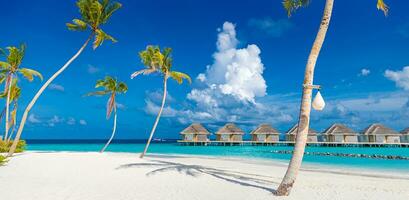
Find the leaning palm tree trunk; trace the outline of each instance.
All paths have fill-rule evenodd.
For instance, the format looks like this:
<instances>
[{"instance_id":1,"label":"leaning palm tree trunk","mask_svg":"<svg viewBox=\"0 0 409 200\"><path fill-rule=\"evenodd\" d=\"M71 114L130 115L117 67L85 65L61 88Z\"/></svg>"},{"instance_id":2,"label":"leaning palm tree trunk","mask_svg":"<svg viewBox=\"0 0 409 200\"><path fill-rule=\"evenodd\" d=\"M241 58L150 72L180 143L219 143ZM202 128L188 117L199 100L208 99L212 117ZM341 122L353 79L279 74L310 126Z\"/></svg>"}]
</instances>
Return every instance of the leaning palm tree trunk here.
<instances>
[{"instance_id":1,"label":"leaning palm tree trunk","mask_svg":"<svg viewBox=\"0 0 409 200\"><path fill-rule=\"evenodd\" d=\"M8 137L9 125L9 108L11 91L13 78L12 74L10 74L7 80L7 81L6 85L8 86L7 93L6 108L5 125L5 129L4 140L6 141Z\"/></svg>"},{"instance_id":2,"label":"leaning palm tree trunk","mask_svg":"<svg viewBox=\"0 0 409 200\"><path fill-rule=\"evenodd\" d=\"M143 158L145 155L149 147L150 143L152 139L157 126L161 116L161 114L163 110L165 104L167 93L167 79L169 78L165 74L163 83L164 81L163 95L161 107L156 118L155 122L151 131L150 136L145 147L143 152L140 156L140 158Z\"/></svg>"},{"instance_id":3,"label":"leaning palm tree trunk","mask_svg":"<svg viewBox=\"0 0 409 200\"><path fill-rule=\"evenodd\" d=\"M285 195L289 195L294 183L301 165L305 149L309 127L311 104L313 78L315 65L327 32L333 8L334 0L326 0L326 3L323 16L321 22L318 33L317 35L310 53L306 67L305 76L303 84L303 91L297 132L296 141L293 154L287 170L285 175L283 179L276 192L276 195L284 196Z\"/></svg>"},{"instance_id":4,"label":"leaning palm tree trunk","mask_svg":"<svg viewBox=\"0 0 409 200\"><path fill-rule=\"evenodd\" d=\"M11 130L7 139L7 144L10 142L15 131L16 125L16 123L18 122L14 121L12 130ZM14 109L17 110L17 106L18 106L16 99L14 102Z\"/></svg>"},{"instance_id":5,"label":"leaning palm tree trunk","mask_svg":"<svg viewBox=\"0 0 409 200\"><path fill-rule=\"evenodd\" d=\"M100 152L101 153L103 153L109 145L113 139L116 131L116 127L117 117L116 106L114 109L114 122L113 131L110 138L106 144L105 145Z\"/></svg>"},{"instance_id":6,"label":"leaning palm tree trunk","mask_svg":"<svg viewBox=\"0 0 409 200\"><path fill-rule=\"evenodd\" d=\"M72 58L67 61L68 62L49 78L39 90L31 101L26 108L23 114L23 116L18 129L16 136L10 149L7 156L9 157L13 155L14 153L22 133L26 120L28 116L29 112L40 96L44 91L51 83L54 79L58 77L72 62L79 56L88 44L92 37L93 37L94 33L92 33L85 42L82 46Z\"/></svg>"}]
</instances>

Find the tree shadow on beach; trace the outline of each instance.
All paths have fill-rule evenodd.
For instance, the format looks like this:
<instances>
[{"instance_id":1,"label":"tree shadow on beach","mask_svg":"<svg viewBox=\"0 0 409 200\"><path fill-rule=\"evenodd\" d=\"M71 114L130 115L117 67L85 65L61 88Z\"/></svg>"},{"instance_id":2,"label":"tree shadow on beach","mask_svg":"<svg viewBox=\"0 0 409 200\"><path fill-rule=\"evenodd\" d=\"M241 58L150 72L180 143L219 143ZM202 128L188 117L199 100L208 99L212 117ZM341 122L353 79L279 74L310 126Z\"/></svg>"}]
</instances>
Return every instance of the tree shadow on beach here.
<instances>
[{"instance_id":1,"label":"tree shadow on beach","mask_svg":"<svg viewBox=\"0 0 409 200\"><path fill-rule=\"evenodd\" d=\"M243 186L256 188L268 191L269 192L273 193L276 191L271 187L275 184L280 184L266 179L271 177L260 175L227 170L218 169L210 167L206 167L201 165L192 165L166 161L156 160L152 160L148 163L134 163L122 165L116 169L123 169L137 167L153 167L158 168L151 171L146 174L147 176L151 176L159 173L163 173L171 171L176 171L182 174L189 175L187 176L197 177L201 175L209 175L215 178Z\"/></svg>"}]
</instances>

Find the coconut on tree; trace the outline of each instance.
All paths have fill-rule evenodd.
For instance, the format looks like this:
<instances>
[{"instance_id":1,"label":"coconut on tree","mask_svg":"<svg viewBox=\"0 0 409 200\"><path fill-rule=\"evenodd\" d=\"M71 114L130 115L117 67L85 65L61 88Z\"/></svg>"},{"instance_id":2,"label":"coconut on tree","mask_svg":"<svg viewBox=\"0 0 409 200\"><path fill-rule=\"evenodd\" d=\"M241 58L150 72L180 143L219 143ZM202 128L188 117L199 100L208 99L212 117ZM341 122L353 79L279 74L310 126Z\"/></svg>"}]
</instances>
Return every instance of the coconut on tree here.
<instances>
[{"instance_id":1,"label":"coconut on tree","mask_svg":"<svg viewBox=\"0 0 409 200\"><path fill-rule=\"evenodd\" d=\"M32 108L38 99L45 90L52 82L56 78L81 54L91 40L93 40L93 44L92 46L94 50L101 45L105 40L109 40L113 42L117 42L114 38L102 30L101 26L107 23L114 12L118 10L122 5L117 2L112 2L109 0L78 0L76 4L79 9L80 15L80 19L73 19L71 23L66 24L68 29L72 31L89 31L89 35L88 37L78 51L57 71L48 79L35 95L26 108L24 112L14 141L7 156L12 156L15 151L23 130L29 113Z\"/></svg>"},{"instance_id":2,"label":"coconut on tree","mask_svg":"<svg viewBox=\"0 0 409 200\"><path fill-rule=\"evenodd\" d=\"M5 86L4 91L2 95L6 99L5 112L5 129L4 138L0 138L8 141L9 135L9 130L11 126L9 121L10 109L10 104L13 99L11 97L13 84L16 90L16 86L18 75L22 75L26 79L30 81L30 82L34 80L34 77L39 77L42 81L43 77L39 72L32 69L26 68L22 68L21 65L25 55L26 46L27 45L23 44L19 46L21 47L12 46L5 48L8 50L8 54L2 49L0 49L0 54L6 57L6 61L0 61L0 69L2 74L0 81L3 82L5 81Z\"/></svg>"},{"instance_id":3,"label":"coconut on tree","mask_svg":"<svg viewBox=\"0 0 409 200\"><path fill-rule=\"evenodd\" d=\"M105 95L109 96L107 103L106 117L107 121L110 117L112 112L114 113L114 121L113 130L111 136L100 152L103 153L105 150L109 145L113 139L115 135L116 132L117 112L116 95L126 93L128 89L127 85L123 82L119 82L115 79L109 76L106 76L105 79L97 80L95 87L96 88L102 88L102 90L91 92L85 95L86 96L105 96Z\"/></svg>"},{"instance_id":4,"label":"coconut on tree","mask_svg":"<svg viewBox=\"0 0 409 200\"><path fill-rule=\"evenodd\" d=\"M315 66L329 26L333 8L334 0L326 0L325 6L319 29L314 42L307 61L303 83L301 107L298 122L299 126L297 132L296 141L293 153L285 175L283 179L275 193L276 195L283 196L289 195L295 181L302 162L306 144L309 127L312 95L313 89L319 89L319 86L313 85L314 72ZM283 6L287 11L289 16L298 9L309 5L310 0L283 0ZM383 11L386 16L388 12L388 7L383 0L377 0L377 8ZM320 93L317 99L318 102L322 101ZM319 109L321 105L317 105Z\"/></svg>"},{"instance_id":5,"label":"coconut on tree","mask_svg":"<svg viewBox=\"0 0 409 200\"><path fill-rule=\"evenodd\" d=\"M161 106L158 113L145 147L139 158L143 158L147 151L156 129L158 124L165 104L167 93L167 82L168 78L174 79L178 84L182 84L185 78L191 84L191 80L190 76L184 73L176 71L173 71L172 66L172 55L171 57L172 49L170 48L164 48L162 51L159 46L155 46L149 45L145 50L140 52L139 54L141 61L147 69L140 70L135 72L131 75L131 79L132 79L141 74L148 75L153 73L157 73L163 76L163 93Z\"/></svg>"}]
</instances>

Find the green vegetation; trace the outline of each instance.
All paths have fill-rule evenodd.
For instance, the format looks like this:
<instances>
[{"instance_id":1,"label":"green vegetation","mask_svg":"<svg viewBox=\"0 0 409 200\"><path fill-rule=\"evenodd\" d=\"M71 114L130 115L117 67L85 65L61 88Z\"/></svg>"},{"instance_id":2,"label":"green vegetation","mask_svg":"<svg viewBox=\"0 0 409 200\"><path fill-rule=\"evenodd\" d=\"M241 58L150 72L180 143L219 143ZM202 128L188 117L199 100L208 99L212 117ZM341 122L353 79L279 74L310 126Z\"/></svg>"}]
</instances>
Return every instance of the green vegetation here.
<instances>
[{"instance_id":1,"label":"green vegetation","mask_svg":"<svg viewBox=\"0 0 409 200\"><path fill-rule=\"evenodd\" d=\"M3 153L8 152L13 142L14 141L0 141L0 153ZM20 153L24 151L25 151L26 147L26 142L24 140L20 140L17 145L17 147L15 151L16 153Z\"/></svg>"},{"instance_id":2,"label":"green vegetation","mask_svg":"<svg viewBox=\"0 0 409 200\"><path fill-rule=\"evenodd\" d=\"M109 98L107 103L107 107L106 118L109 119L113 110L114 114L114 124L113 131L110 138L106 144L102 149L100 152L103 153L108 146L111 142L115 134L116 129L117 111L116 95L119 94L126 93L128 89L127 85L123 82L119 82L115 79L109 76L106 76L105 79L98 80L96 83L95 88L105 88L102 90L88 93L86 96L98 96L109 95Z\"/></svg>"},{"instance_id":3,"label":"green vegetation","mask_svg":"<svg viewBox=\"0 0 409 200\"><path fill-rule=\"evenodd\" d=\"M1 154L0 156L0 166L4 165L6 162L7 162L6 157L2 156Z\"/></svg>"},{"instance_id":4,"label":"green vegetation","mask_svg":"<svg viewBox=\"0 0 409 200\"><path fill-rule=\"evenodd\" d=\"M184 73L176 71L172 71L172 58L171 54L172 50L171 48L164 48L162 52L159 46L153 46L149 45L145 50L140 52L139 55L143 64L145 65L146 69L141 70L134 72L131 76L132 79L141 74L147 75L153 73L160 73L163 77L163 94L161 107L159 111L148 140L144 150L140 157L143 158L146 153L155 131L165 104L167 92L167 81L169 77L177 81L178 84L182 84L184 79L188 80L189 83L191 83L191 79L190 76Z\"/></svg>"}]
</instances>

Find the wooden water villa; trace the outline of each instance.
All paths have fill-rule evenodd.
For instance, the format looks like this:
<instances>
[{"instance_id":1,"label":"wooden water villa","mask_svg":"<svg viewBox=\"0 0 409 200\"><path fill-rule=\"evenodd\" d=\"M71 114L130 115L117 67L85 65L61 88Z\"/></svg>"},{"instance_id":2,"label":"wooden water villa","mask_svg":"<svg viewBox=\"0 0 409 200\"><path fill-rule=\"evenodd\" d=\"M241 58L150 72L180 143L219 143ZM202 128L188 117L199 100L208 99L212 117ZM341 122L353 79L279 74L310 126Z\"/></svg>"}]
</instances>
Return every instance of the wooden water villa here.
<instances>
[{"instance_id":1,"label":"wooden water villa","mask_svg":"<svg viewBox=\"0 0 409 200\"><path fill-rule=\"evenodd\" d=\"M362 134L365 138L366 142L373 143L400 143L400 137L402 134L387 127L381 124L376 124L369 125L362 133Z\"/></svg>"},{"instance_id":2,"label":"wooden water villa","mask_svg":"<svg viewBox=\"0 0 409 200\"><path fill-rule=\"evenodd\" d=\"M324 131L322 135L323 135L324 142L337 143L354 143L358 142L358 133L357 133L351 129L346 126L342 124L334 123L336 124L333 124Z\"/></svg>"},{"instance_id":3,"label":"wooden water villa","mask_svg":"<svg viewBox=\"0 0 409 200\"><path fill-rule=\"evenodd\" d=\"M258 143L273 142L278 142L279 140L279 132L270 125L268 124L262 124L259 126L251 132L251 141Z\"/></svg>"},{"instance_id":4,"label":"wooden water villa","mask_svg":"<svg viewBox=\"0 0 409 200\"><path fill-rule=\"evenodd\" d=\"M295 124L294 126L287 131L286 136L286 140L289 142L295 142L296 137L298 128L298 124ZM313 128L309 128L307 139L307 143L314 142L318 142L317 130L316 132Z\"/></svg>"},{"instance_id":5,"label":"wooden water villa","mask_svg":"<svg viewBox=\"0 0 409 200\"><path fill-rule=\"evenodd\" d=\"M404 129L399 133L403 134L401 136L401 142L404 143L409 143L409 127L405 129Z\"/></svg>"},{"instance_id":6,"label":"wooden water villa","mask_svg":"<svg viewBox=\"0 0 409 200\"><path fill-rule=\"evenodd\" d=\"M210 141L208 137L209 134L210 136L210 132L204 127L199 123L193 123L182 131L180 132L183 141L188 142L205 143Z\"/></svg>"},{"instance_id":7,"label":"wooden water villa","mask_svg":"<svg viewBox=\"0 0 409 200\"><path fill-rule=\"evenodd\" d=\"M243 141L243 139L244 131L232 123L227 123L227 124L220 128L216 133L216 140L220 142L233 143L239 143Z\"/></svg>"}]
</instances>

